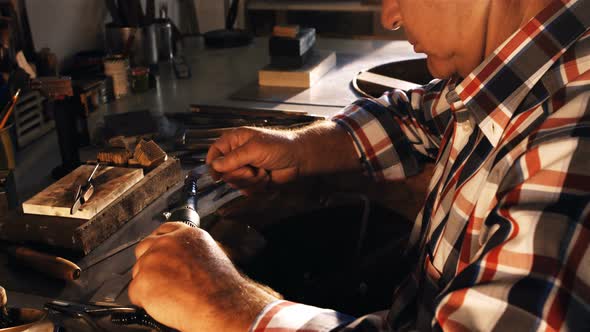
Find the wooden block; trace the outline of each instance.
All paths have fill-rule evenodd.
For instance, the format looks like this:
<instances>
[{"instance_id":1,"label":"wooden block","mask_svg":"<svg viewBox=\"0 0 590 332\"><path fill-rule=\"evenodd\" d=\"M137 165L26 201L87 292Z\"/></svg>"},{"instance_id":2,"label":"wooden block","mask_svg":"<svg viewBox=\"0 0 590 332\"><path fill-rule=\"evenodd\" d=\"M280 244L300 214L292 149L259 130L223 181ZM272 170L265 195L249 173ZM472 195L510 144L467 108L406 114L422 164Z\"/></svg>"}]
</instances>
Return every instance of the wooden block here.
<instances>
[{"instance_id":1,"label":"wooden block","mask_svg":"<svg viewBox=\"0 0 590 332\"><path fill-rule=\"evenodd\" d=\"M264 86L294 87L299 88L309 88L336 65L336 55L334 52L318 51L317 53L313 54L308 62L301 68L294 70L282 70L267 66L259 71L259 85Z\"/></svg>"},{"instance_id":2,"label":"wooden block","mask_svg":"<svg viewBox=\"0 0 590 332\"><path fill-rule=\"evenodd\" d=\"M298 25L277 25L273 27L273 31L272 36L291 38L296 38L300 30L300 26Z\"/></svg>"},{"instance_id":3,"label":"wooden block","mask_svg":"<svg viewBox=\"0 0 590 332\"><path fill-rule=\"evenodd\" d=\"M80 210L71 215L70 211L73 201L77 184L82 184L89 176L94 168L94 165L82 165L71 173L48 187L24 203L23 204L23 212L27 214L31 214L66 217L67 218L75 218L87 220L91 219L143 178L143 171L139 169L116 167L112 167L108 166L99 168L94 178L95 188L94 193L88 202L82 206Z\"/></svg>"},{"instance_id":4,"label":"wooden block","mask_svg":"<svg viewBox=\"0 0 590 332\"><path fill-rule=\"evenodd\" d=\"M133 159L139 163L143 167L147 168L151 168L160 164L166 160L167 154L152 140L148 141L142 140L138 143L133 156Z\"/></svg>"},{"instance_id":5,"label":"wooden block","mask_svg":"<svg viewBox=\"0 0 590 332\"><path fill-rule=\"evenodd\" d=\"M51 216L32 215L14 211L4 220L0 219L0 239L20 243L38 243L58 248L67 249L79 254L87 254L99 245L120 228L164 193L184 179L179 159L170 158L166 162L147 173L142 179L93 218L89 220Z\"/></svg>"},{"instance_id":6,"label":"wooden block","mask_svg":"<svg viewBox=\"0 0 590 332\"><path fill-rule=\"evenodd\" d=\"M97 158L99 162L104 163L112 163L116 165L126 165L130 159L131 155L130 151L124 148L107 148L97 153Z\"/></svg>"},{"instance_id":7,"label":"wooden block","mask_svg":"<svg viewBox=\"0 0 590 332\"><path fill-rule=\"evenodd\" d=\"M115 148L123 148L127 150L128 151L132 151L132 145L133 145L137 142L135 137L114 136L116 137L114 137L110 138L108 142L109 146Z\"/></svg>"},{"instance_id":8,"label":"wooden block","mask_svg":"<svg viewBox=\"0 0 590 332\"><path fill-rule=\"evenodd\" d=\"M307 52L315 45L316 39L316 34L314 28L301 29L301 30L296 37L292 38L278 37L274 36L269 39L269 55L274 56L300 56Z\"/></svg>"}]
</instances>

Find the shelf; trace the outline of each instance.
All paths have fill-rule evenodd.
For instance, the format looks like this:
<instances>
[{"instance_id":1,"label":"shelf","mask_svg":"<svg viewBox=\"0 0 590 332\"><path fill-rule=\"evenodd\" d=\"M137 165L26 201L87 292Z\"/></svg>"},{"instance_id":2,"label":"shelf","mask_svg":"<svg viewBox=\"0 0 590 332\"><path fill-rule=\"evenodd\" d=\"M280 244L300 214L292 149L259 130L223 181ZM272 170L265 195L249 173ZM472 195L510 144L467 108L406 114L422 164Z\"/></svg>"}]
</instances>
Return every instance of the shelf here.
<instances>
[{"instance_id":1,"label":"shelf","mask_svg":"<svg viewBox=\"0 0 590 332\"><path fill-rule=\"evenodd\" d=\"M247 4L247 9L250 10L286 11L330 11L353 12L377 12L381 10L381 5L377 4L364 4L359 1L346 0L338 1L330 1L326 0L322 1L282 0L250 0Z\"/></svg>"}]
</instances>

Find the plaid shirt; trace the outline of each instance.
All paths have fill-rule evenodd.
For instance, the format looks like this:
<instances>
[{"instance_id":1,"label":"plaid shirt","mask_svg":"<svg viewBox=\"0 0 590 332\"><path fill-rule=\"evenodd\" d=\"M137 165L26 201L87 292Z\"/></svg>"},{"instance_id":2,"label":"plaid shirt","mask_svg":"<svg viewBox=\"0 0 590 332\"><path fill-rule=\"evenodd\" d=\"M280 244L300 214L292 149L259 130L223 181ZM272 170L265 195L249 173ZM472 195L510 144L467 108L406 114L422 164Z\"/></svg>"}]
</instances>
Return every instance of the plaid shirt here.
<instances>
[{"instance_id":1,"label":"plaid shirt","mask_svg":"<svg viewBox=\"0 0 590 332\"><path fill-rule=\"evenodd\" d=\"M417 218L410 237L409 253L414 252L419 258L415 272L397 289L391 309L355 319L333 311L286 301L278 301L268 305L253 324L251 331L377 331L425 329L464 331L471 330L590 330L590 31L590 0L556 0L507 40L466 78L432 82L424 87L406 92L395 90L376 100L360 99L333 119L351 134L366 170L377 180L401 179L419 173L424 159L436 160L436 165L424 206Z\"/></svg>"}]
</instances>

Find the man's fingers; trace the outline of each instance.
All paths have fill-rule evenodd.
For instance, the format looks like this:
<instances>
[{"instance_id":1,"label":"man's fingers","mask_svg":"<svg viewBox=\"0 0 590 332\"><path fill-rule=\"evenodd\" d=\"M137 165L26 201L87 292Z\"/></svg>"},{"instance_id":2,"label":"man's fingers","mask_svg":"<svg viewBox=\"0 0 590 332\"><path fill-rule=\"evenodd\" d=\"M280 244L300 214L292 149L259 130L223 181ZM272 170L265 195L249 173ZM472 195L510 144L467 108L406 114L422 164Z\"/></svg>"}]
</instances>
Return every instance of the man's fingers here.
<instances>
[{"instance_id":1,"label":"man's fingers","mask_svg":"<svg viewBox=\"0 0 590 332\"><path fill-rule=\"evenodd\" d=\"M136 259L138 259L145 254L145 252L149 250L153 245L158 236L156 235L150 235L142 240L142 241L138 243L135 249L135 255Z\"/></svg>"},{"instance_id":2,"label":"man's fingers","mask_svg":"<svg viewBox=\"0 0 590 332\"><path fill-rule=\"evenodd\" d=\"M255 173L256 173L255 169L249 166L246 166L224 174L222 176L223 181L230 184L239 181L246 181L255 177Z\"/></svg>"},{"instance_id":3,"label":"man's fingers","mask_svg":"<svg viewBox=\"0 0 590 332\"><path fill-rule=\"evenodd\" d=\"M179 222L166 222L160 226L150 234L153 235L161 235L173 232L177 230L186 226L188 226L183 223Z\"/></svg>"},{"instance_id":4,"label":"man's fingers","mask_svg":"<svg viewBox=\"0 0 590 332\"><path fill-rule=\"evenodd\" d=\"M258 159L259 153L264 152L252 145L248 143L244 145L227 153L223 157L213 160L211 163L212 168L216 171L220 173L227 173L238 169L251 164Z\"/></svg>"},{"instance_id":5,"label":"man's fingers","mask_svg":"<svg viewBox=\"0 0 590 332\"><path fill-rule=\"evenodd\" d=\"M234 171L223 175L223 180L234 188L242 190L245 193L252 193L260 190L255 188L259 187L263 188L267 186L270 180L270 174L265 169L249 167L247 166Z\"/></svg>"},{"instance_id":6,"label":"man's fingers","mask_svg":"<svg viewBox=\"0 0 590 332\"><path fill-rule=\"evenodd\" d=\"M220 150L220 148L216 143L218 142L216 142L212 145L211 145L208 151L206 158L206 164L209 164L214 160L223 156L224 154L224 152Z\"/></svg>"},{"instance_id":7,"label":"man's fingers","mask_svg":"<svg viewBox=\"0 0 590 332\"><path fill-rule=\"evenodd\" d=\"M140 282L136 278L134 275L134 278L130 283L128 287L128 296L131 303L140 307L144 307L143 306L141 299L144 298L144 297L139 288Z\"/></svg>"},{"instance_id":8,"label":"man's fingers","mask_svg":"<svg viewBox=\"0 0 590 332\"><path fill-rule=\"evenodd\" d=\"M208 152L206 159L206 163L209 164L214 160L228 153L233 150L238 148L249 141L251 137L258 133L256 131L248 128L239 128L224 134L212 144Z\"/></svg>"}]
</instances>

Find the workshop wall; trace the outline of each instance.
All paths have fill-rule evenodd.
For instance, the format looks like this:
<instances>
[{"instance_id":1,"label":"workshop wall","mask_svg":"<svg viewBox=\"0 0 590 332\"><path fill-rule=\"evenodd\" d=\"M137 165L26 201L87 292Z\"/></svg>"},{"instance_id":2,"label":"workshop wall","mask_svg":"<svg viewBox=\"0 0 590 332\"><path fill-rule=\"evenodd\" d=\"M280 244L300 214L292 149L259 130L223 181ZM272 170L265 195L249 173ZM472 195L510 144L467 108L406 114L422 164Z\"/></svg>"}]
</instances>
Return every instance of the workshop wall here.
<instances>
[{"instance_id":1,"label":"workshop wall","mask_svg":"<svg viewBox=\"0 0 590 332\"><path fill-rule=\"evenodd\" d=\"M26 0L26 5L33 42L37 51L48 46L57 56L60 62L79 51L98 47L103 45L103 25L108 16L106 8L103 0Z\"/></svg>"},{"instance_id":2,"label":"workshop wall","mask_svg":"<svg viewBox=\"0 0 590 332\"><path fill-rule=\"evenodd\" d=\"M102 47L104 42L104 23L110 21L110 16L106 8L104 0L25 0L33 41L37 51L47 46L55 53L61 63L69 57L81 50ZM225 2L218 0L194 0L196 9L200 32L223 28L225 19ZM190 0L157 0L156 5L157 12L161 3L167 3L169 10L169 15L173 21L182 26L179 21L180 15L181 2ZM239 15L238 26L243 26L243 15Z\"/></svg>"}]
</instances>

